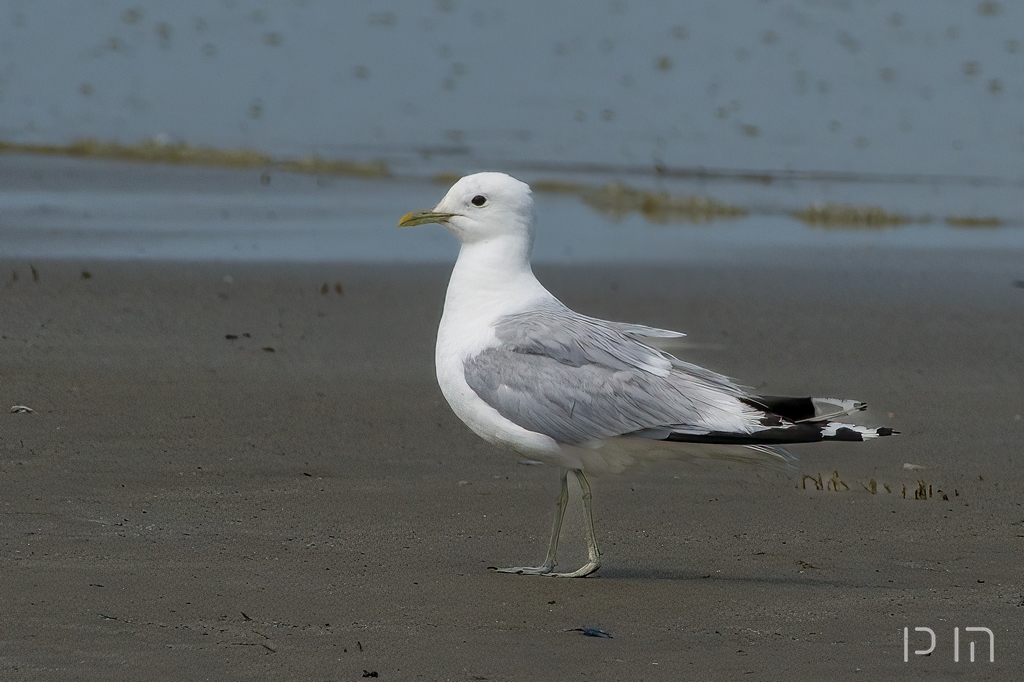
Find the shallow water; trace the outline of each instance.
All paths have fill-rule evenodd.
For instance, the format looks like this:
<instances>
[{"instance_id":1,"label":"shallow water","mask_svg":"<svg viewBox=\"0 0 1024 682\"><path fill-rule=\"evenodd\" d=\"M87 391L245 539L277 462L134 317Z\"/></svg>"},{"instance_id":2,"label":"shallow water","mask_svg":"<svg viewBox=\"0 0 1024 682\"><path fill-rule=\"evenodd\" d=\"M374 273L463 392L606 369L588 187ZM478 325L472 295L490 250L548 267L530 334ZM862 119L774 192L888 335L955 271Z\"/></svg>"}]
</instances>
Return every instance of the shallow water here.
<instances>
[{"instance_id":1,"label":"shallow water","mask_svg":"<svg viewBox=\"0 0 1024 682\"><path fill-rule=\"evenodd\" d=\"M0 255L11 258L158 259L249 261L452 262L458 251L457 240L437 225L397 230L397 220L406 211L434 206L448 186L419 180L329 177L256 170L217 169L47 157L7 155L0 158ZM957 228L938 222L878 227L867 226L834 228L808 225L783 212L753 211L744 217L700 223L681 221L660 223L639 212L610 214L598 211L576 194L537 192L536 201L539 222L535 261L553 263L584 263L618 261L679 262L780 258L792 258L797 251L831 246L839 258L844 249L876 249L941 248L983 253L995 250L1024 253L1024 228L1017 226Z\"/></svg>"}]
</instances>

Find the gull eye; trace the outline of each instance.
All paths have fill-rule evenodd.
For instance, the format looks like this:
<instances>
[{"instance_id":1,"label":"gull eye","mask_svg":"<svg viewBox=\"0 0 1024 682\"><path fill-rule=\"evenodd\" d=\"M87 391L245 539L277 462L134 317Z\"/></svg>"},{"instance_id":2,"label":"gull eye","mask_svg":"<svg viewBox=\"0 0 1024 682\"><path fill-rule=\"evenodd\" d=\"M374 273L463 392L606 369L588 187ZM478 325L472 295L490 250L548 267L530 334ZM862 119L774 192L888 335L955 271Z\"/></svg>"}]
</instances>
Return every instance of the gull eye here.
<instances>
[{"instance_id":1,"label":"gull eye","mask_svg":"<svg viewBox=\"0 0 1024 682\"><path fill-rule=\"evenodd\" d=\"M475 206L480 207L484 205L487 201L486 197L482 195L476 195L471 199L471 203Z\"/></svg>"}]
</instances>

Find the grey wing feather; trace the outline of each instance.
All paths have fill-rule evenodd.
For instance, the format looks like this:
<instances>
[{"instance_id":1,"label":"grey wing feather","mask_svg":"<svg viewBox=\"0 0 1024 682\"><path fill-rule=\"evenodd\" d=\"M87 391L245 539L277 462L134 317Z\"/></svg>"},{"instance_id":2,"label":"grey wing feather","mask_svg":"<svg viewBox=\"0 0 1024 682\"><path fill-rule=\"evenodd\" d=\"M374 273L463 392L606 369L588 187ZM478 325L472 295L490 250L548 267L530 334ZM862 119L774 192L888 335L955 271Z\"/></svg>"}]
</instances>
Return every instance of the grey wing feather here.
<instances>
[{"instance_id":1,"label":"grey wing feather","mask_svg":"<svg viewBox=\"0 0 1024 682\"><path fill-rule=\"evenodd\" d=\"M663 426L694 434L713 430L745 431L755 426L757 413L742 402L749 394L726 377L679 360L640 341L637 337L671 332L605 322L577 314L559 304L552 303L540 309L503 318L495 327L499 345L464 361L466 382L479 396L503 416L526 429L547 435L560 443L577 444Z\"/></svg>"},{"instance_id":2,"label":"grey wing feather","mask_svg":"<svg viewBox=\"0 0 1024 682\"><path fill-rule=\"evenodd\" d=\"M684 333L641 325L636 324L612 322L606 322L604 323L629 335L642 338L662 339L673 338L681 338L687 336ZM605 321L595 320L601 323Z\"/></svg>"}]
</instances>

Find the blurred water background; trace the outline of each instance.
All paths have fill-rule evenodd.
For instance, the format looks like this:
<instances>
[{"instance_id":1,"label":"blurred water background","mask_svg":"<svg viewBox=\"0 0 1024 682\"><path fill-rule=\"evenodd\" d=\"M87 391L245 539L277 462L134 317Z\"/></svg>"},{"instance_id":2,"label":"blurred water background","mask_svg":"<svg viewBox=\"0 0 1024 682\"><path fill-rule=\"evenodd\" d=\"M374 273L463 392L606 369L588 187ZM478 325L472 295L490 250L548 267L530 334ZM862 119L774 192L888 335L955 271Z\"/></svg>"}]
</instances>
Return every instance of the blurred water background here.
<instances>
[{"instance_id":1,"label":"blurred water background","mask_svg":"<svg viewBox=\"0 0 1024 682\"><path fill-rule=\"evenodd\" d=\"M478 170L505 170L535 185L542 228L537 254L541 260L674 259L719 250L798 244L1024 249L1024 4L1007 2L793 0L788 2L491 1L439 0L429 2L57 1L6 0L0 7L0 247L0 255L244 259L446 260L455 249L440 229L392 230L402 212L434 205L454 178ZM174 164L129 163L138 156Z\"/></svg>"}]
</instances>

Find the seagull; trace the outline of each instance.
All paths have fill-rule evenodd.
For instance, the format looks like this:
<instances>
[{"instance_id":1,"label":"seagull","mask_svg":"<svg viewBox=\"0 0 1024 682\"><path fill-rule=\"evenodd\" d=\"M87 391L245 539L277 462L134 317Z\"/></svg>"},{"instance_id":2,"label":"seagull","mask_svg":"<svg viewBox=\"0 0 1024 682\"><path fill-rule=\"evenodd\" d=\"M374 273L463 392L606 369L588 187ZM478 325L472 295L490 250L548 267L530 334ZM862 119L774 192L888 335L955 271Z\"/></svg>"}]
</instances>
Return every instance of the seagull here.
<instances>
[{"instance_id":1,"label":"seagull","mask_svg":"<svg viewBox=\"0 0 1024 682\"><path fill-rule=\"evenodd\" d=\"M679 359L663 349L667 341L685 336L679 332L588 317L566 307L537 280L530 265L536 222L530 186L503 173L487 172L462 177L433 209L410 212L399 219L399 228L436 222L450 230L462 243L448 286L435 347L436 374L440 389L455 414L474 432L489 443L560 469L560 487L546 557L541 565L493 569L500 572L558 577L586 577L599 569L601 558L593 522L592 495L587 476L622 472L652 461L712 459L757 464L791 465L795 459L782 444L824 441L865 441L895 433L891 428L869 428L833 420L867 408L864 402L842 399L778 397L754 394L730 378ZM560 531L568 499L568 472L579 482L586 521L588 563L572 572L555 572Z\"/></svg>"}]
</instances>

